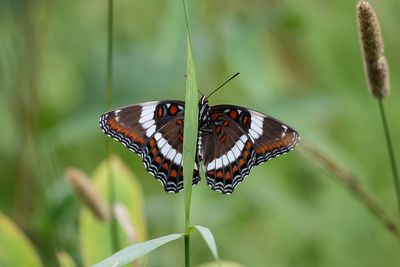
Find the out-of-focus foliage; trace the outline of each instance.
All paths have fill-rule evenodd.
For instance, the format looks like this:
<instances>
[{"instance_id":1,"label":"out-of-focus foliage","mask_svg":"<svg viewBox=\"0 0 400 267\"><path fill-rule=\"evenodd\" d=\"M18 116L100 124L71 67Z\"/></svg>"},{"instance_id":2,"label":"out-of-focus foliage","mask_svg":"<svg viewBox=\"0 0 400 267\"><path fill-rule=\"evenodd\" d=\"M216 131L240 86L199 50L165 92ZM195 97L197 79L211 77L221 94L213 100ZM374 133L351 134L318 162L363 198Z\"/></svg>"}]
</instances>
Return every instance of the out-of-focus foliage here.
<instances>
[{"instance_id":1,"label":"out-of-focus foliage","mask_svg":"<svg viewBox=\"0 0 400 267\"><path fill-rule=\"evenodd\" d=\"M72 258L65 252L59 252L58 254L57 252L57 256L58 262L60 267L76 267L76 265Z\"/></svg>"},{"instance_id":2,"label":"out-of-focus foliage","mask_svg":"<svg viewBox=\"0 0 400 267\"><path fill-rule=\"evenodd\" d=\"M221 261L219 262L220 265L217 264L219 263L214 262L215 263L208 263L195 266L197 267L221 267L219 266L226 267L243 267L243 265L234 262L228 261Z\"/></svg>"},{"instance_id":3,"label":"out-of-focus foliage","mask_svg":"<svg viewBox=\"0 0 400 267\"><path fill-rule=\"evenodd\" d=\"M196 71L199 89L206 94L235 72L242 73L210 99L211 104L234 104L251 108L277 117L299 131L302 141L320 148L361 179L367 190L382 202L387 211L396 218L395 196L377 102L367 92L355 20L355 1L235 0L189 1ZM66 167L75 166L90 174L108 156L104 137L98 126L98 117L108 109L106 101L106 36L107 2L103 1L0 0L0 122L2 126L0 138L0 210L12 218L30 239L45 266L55 266L58 251L66 251L80 267L83 261L79 241L79 218L81 205L63 176ZM397 267L400 263L398 243L352 195L329 179L334 177L295 151L255 168L232 196L224 196L210 190L203 182L193 189L191 224L207 225L215 236L220 257L248 266L305 266ZM114 87L112 108L159 99L184 99L186 63L186 37L182 1L119 0L115 1L114 42ZM138 177L144 192L144 209L149 239L180 231L184 228L183 195L165 194L156 180L145 171L140 158L115 142L112 148ZM400 136L399 112L400 84L400 37L398 33L400 1L396 0L372 1L380 20L391 77L392 93L384 102L393 138ZM147 266L178 266L183 264L183 242L175 242L148 255ZM191 237L191 253L193 265L214 260L199 234ZM399 150L400 140L394 139L395 149ZM126 203L131 210L136 203Z\"/></svg>"},{"instance_id":4,"label":"out-of-focus foliage","mask_svg":"<svg viewBox=\"0 0 400 267\"><path fill-rule=\"evenodd\" d=\"M37 255L33 246L26 237L16 225L11 220L1 213L0 214L0 266L27 266L38 267L42 266L40 260Z\"/></svg>"},{"instance_id":5,"label":"out-of-focus foliage","mask_svg":"<svg viewBox=\"0 0 400 267\"><path fill-rule=\"evenodd\" d=\"M119 230L119 243L118 245L120 249L127 246L132 243L137 243L145 241L146 237L146 227L144 218L143 207L144 202L142 189L137 179L117 157L109 157L111 158L101 163L94 173L92 179L94 183L104 200L108 200L109 175L113 175L114 181L116 198L115 202L125 206L129 214L130 224L133 236L129 237L125 231L126 228L120 225ZM84 266L92 265L110 256L112 249L111 243L110 227L109 223L100 221L86 208L81 212L80 219L80 245Z\"/></svg>"}]
</instances>

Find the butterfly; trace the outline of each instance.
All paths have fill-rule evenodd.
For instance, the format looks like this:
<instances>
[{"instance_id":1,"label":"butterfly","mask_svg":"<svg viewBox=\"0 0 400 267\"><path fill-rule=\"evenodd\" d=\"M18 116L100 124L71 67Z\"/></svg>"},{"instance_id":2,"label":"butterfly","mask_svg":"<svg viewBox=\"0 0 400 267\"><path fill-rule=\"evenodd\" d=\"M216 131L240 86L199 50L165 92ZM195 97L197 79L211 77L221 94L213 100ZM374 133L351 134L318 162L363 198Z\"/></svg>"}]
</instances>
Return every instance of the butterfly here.
<instances>
[{"instance_id":1,"label":"butterfly","mask_svg":"<svg viewBox=\"0 0 400 267\"><path fill-rule=\"evenodd\" d=\"M294 129L271 117L250 109L232 105L224 105L208 106L208 97L202 95L199 102L198 150L193 172L193 186L200 182L199 165L202 160L207 182L213 190L226 194L231 194L239 183L243 181L253 167L267 161L272 158L288 152L293 149L298 142L300 136ZM105 134L122 143L128 148L142 157L146 170L152 174L163 186L165 191L177 193L183 189L183 143L184 113L185 105L183 101L173 101L158 101L132 105L107 112L100 117L100 127Z\"/></svg>"}]
</instances>

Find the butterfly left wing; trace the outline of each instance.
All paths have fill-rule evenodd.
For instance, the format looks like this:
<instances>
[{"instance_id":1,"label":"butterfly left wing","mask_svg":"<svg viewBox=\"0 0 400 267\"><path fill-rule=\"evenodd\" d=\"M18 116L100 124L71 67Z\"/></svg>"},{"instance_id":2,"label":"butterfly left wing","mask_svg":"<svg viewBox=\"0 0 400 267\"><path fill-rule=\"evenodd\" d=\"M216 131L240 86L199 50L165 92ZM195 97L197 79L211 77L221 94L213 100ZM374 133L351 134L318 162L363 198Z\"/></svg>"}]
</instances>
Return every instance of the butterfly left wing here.
<instances>
[{"instance_id":1,"label":"butterfly left wing","mask_svg":"<svg viewBox=\"0 0 400 267\"><path fill-rule=\"evenodd\" d=\"M298 133L293 129L279 121L271 117L258 112L240 107L228 105L219 105L217 106L212 106L210 111L211 123L211 129L202 136L202 151L206 176L208 185L214 190L227 194L232 193L237 185L248 175L252 167L291 150L297 144L299 137Z\"/></svg>"},{"instance_id":2,"label":"butterfly left wing","mask_svg":"<svg viewBox=\"0 0 400 267\"><path fill-rule=\"evenodd\" d=\"M111 111L102 115L100 119L100 126L104 133L122 143L128 148L141 156L147 171L151 173L154 177L162 183L165 191L177 193L183 189L182 153L183 147L183 132L184 102L178 101L161 101L159 102L149 102L126 107ZM200 180L198 169L198 162L196 161L193 173L193 184L197 184Z\"/></svg>"}]
</instances>

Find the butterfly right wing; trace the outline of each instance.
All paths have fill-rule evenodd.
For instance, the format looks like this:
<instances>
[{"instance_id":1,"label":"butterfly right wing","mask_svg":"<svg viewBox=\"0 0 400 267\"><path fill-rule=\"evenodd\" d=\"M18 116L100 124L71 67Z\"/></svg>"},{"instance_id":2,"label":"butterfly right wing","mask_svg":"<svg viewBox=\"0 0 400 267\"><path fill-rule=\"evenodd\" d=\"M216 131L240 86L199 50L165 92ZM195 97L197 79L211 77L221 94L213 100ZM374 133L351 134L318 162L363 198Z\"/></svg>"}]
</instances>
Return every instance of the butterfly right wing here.
<instances>
[{"instance_id":1,"label":"butterfly right wing","mask_svg":"<svg viewBox=\"0 0 400 267\"><path fill-rule=\"evenodd\" d=\"M111 111L102 115L100 119L100 126L104 133L120 142L133 151L141 156L147 171L151 173L154 177L162 183L165 191L177 193L183 189L183 176L182 161L184 102L178 101L162 101L158 102L150 102L126 107ZM193 184L197 184L200 180L198 169L198 163L196 160L193 175Z\"/></svg>"},{"instance_id":2,"label":"butterfly right wing","mask_svg":"<svg viewBox=\"0 0 400 267\"><path fill-rule=\"evenodd\" d=\"M211 106L210 118L212 122L210 132L202 137L202 149L207 180L207 184L214 190L227 194L231 194L239 183L249 174L252 167L267 161L277 156L288 152L294 148L298 141L299 137L298 133L293 129L281 122L269 116L256 111L237 106L227 105Z\"/></svg>"}]
</instances>

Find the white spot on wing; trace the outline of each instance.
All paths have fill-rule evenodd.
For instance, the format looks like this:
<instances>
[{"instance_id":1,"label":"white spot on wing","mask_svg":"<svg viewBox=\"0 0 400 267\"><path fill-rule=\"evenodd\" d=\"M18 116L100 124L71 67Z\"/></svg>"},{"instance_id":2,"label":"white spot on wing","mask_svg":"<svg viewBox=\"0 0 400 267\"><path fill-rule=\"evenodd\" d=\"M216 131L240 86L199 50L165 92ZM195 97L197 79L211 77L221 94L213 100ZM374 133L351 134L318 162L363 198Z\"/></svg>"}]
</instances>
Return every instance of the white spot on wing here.
<instances>
[{"instance_id":1,"label":"white spot on wing","mask_svg":"<svg viewBox=\"0 0 400 267\"><path fill-rule=\"evenodd\" d=\"M156 110L152 109L148 109L146 110L142 110L141 115L139 116L143 117L148 115L149 114L154 114L154 111Z\"/></svg>"},{"instance_id":2,"label":"white spot on wing","mask_svg":"<svg viewBox=\"0 0 400 267\"><path fill-rule=\"evenodd\" d=\"M222 155L222 158L223 166L228 166L230 163L227 156L226 155Z\"/></svg>"},{"instance_id":3,"label":"white spot on wing","mask_svg":"<svg viewBox=\"0 0 400 267\"><path fill-rule=\"evenodd\" d=\"M163 140L165 140L165 144L161 149L161 154L164 156L166 156L169 151L171 148L171 147L165 139Z\"/></svg>"},{"instance_id":4,"label":"white spot on wing","mask_svg":"<svg viewBox=\"0 0 400 267\"><path fill-rule=\"evenodd\" d=\"M167 155L166 154L166 158L172 161L174 160L176 154L176 150L174 149L170 149Z\"/></svg>"},{"instance_id":5,"label":"white spot on wing","mask_svg":"<svg viewBox=\"0 0 400 267\"><path fill-rule=\"evenodd\" d=\"M256 114L252 113L251 118L251 126L250 124L249 134L253 137L251 138L258 139L263 133L263 122L264 118Z\"/></svg>"},{"instance_id":6,"label":"white spot on wing","mask_svg":"<svg viewBox=\"0 0 400 267\"><path fill-rule=\"evenodd\" d=\"M145 104L147 105L142 106L142 111L146 110L153 109L154 112L156 105L160 102L156 101L154 102L149 102Z\"/></svg>"},{"instance_id":7,"label":"white spot on wing","mask_svg":"<svg viewBox=\"0 0 400 267\"><path fill-rule=\"evenodd\" d=\"M161 148L168 142L163 138L161 137L159 141L158 140L157 145L160 149Z\"/></svg>"},{"instance_id":8,"label":"white spot on wing","mask_svg":"<svg viewBox=\"0 0 400 267\"><path fill-rule=\"evenodd\" d=\"M154 115L154 113L152 112L150 113L143 116L143 114L139 120L139 123L143 123L148 121L152 119L153 119Z\"/></svg>"},{"instance_id":9,"label":"white spot on wing","mask_svg":"<svg viewBox=\"0 0 400 267\"><path fill-rule=\"evenodd\" d=\"M155 140L158 141L162 138L162 135L160 133L156 133L154 136Z\"/></svg>"},{"instance_id":10,"label":"white spot on wing","mask_svg":"<svg viewBox=\"0 0 400 267\"><path fill-rule=\"evenodd\" d=\"M248 139L247 135L242 135L236 142L235 144L228 153L223 155L216 159L210 162L207 166L207 170L218 169L222 167L222 166L226 166L230 164L230 162L234 162L240 156L245 144L244 144Z\"/></svg>"},{"instance_id":11,"label":"white spot on wing","mask_svg":"<svg viewBox=\"0 0 400 267\"><path fill-rule=\"evenodd\" d=\"M151 121L146 121L146 122L142 124L142 126L144 129L148 129L150 127L154 125L155 127L154 123L156 122L153 120L149 120Z\"/></svg>"},{"instance_id":12,"label":"white spot on wing","mask_svg":"<svg viewBox=\"0 0 400 267\"><path fill-rule=\"evenodd\" d=\"M177 152L175 157L173 161L176 165L181 165L182 155L181 153Z\"/></svg>"},{"instance_id":13,"label":"white spot on wing","mask_svg":"<svg viewBox=\"0 0 400 267\"><path fill-rule=\"evenodd\" d=\"M210 162L207 167L207 170L210 170L214 169L215 165L215 160L214 160Z\"/></svg>"},{"instance_id":14,"label":"white spot on wing","mask_svg":"<svg viewBox=\"0 0 400 267\"><path fill-rule=\"evenodd\" d=\"M228 151L227 156L230 162L234 162L235 161L235 157L232 151ZM233 149L237 147L236 146L234 147L233 148Z\"/></svg>"},{"instance_id":15,"label":"white spot on wing","mask_svg":"<svg viewBox=\"0 0 400 267\"><path fill-rule=\"evenodd\" d=\"M257 139L261 136L251 128L249 130L249 133L251 136L252 137L255 139Z\"/></svg>"},{"instance_id":16,"label":"white spot on wing","mask_svg":"<svg viewBox=\"0 0 400 267\"><path fill-rule=\"evenodd\" d=\"M146 135L147 137L151 137L155 132L156 126L154 125L152 126L146 130Z\"/></svg>"},{"instance_id":17,"label":"white spot on wing","mask_svg":"<svg viewBox=\"0 0 400 267\"><path fill-rule=\"evenodd\" d=\"M240 151L238 147L237 146L236 144L232 149L233 155L234 153L235 158L238 158L240 155ZM244 144L242 142L239 143Z\"/></svg>"},{"instance_id":18,"label":"white spot on wing","mask_svg":"<svg viewBox=\"0 0 400 267\"><path fill-rule=\"evenodd\" d=\"M252 124L254 123L255 124L261 128L263 127L263 118L261 118L261 120L257 118L253 115L251 118Z\"/></svg>"},{"instance_id":19,"label":"white spot on wing","mask_svg":"<svg viewBox=\"0 0 400 267\"><path fill-rule=\"evenodd\" d=\"M221 157L215 160L216 162L215 169L218 169L222 167L222 158Z\"/></svg>"}]
</instances>

